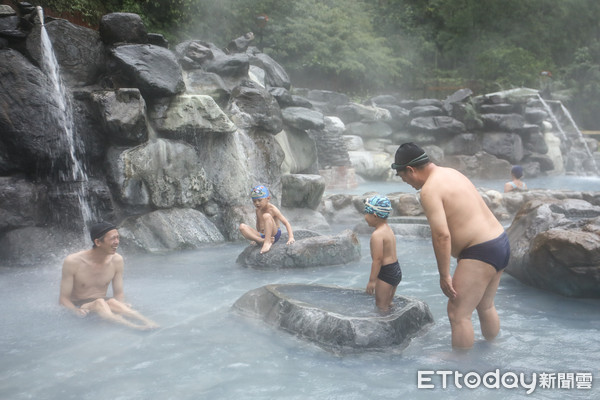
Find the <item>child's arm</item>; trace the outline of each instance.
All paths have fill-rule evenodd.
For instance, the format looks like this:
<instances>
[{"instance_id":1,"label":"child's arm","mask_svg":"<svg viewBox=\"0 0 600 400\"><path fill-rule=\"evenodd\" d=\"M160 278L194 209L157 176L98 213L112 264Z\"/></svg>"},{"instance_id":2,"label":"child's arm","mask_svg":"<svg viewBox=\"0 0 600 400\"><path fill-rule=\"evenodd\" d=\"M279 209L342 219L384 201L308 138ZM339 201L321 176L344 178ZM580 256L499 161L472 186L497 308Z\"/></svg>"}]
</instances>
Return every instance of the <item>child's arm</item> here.
<instances>
[{"instance_id":1,"label":"child's arm","mask_svg":"<svg viewBox=\"0 0 600 400\"><path fill-rule=\"evenodd\" d=\"M287 243L288 245L294 243L295 241L293 234L293 231L290 223L289 222L283 215L279 209L275 208L277 211L278 216L277 216L281 223L285 226L288 233L288 239Z\"/></svg>"},{"instance_id":2,"label":"child's arm","mask_svg":"<svg viewBox=\"0 0 600 400\"><path fill-rule=\"evenodd\" d=\"M368 284L366 289L366 293L371 295L375 293L375 288L379 273L381 268L383 257L383 241L377 231L372 234L370 241L370 247L372 260L371 271Z\"/></svg>"}]
</instances>

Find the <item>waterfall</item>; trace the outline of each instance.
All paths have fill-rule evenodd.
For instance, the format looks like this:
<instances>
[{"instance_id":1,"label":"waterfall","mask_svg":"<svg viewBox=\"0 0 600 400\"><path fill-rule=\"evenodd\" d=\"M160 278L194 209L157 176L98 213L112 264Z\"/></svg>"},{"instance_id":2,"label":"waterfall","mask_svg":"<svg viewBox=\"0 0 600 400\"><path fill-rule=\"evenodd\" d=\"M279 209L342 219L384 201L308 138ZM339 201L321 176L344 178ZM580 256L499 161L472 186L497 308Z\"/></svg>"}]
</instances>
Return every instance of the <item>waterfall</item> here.
<instances>
[{"instance_id":1,"label":"waterfall","mask_svg":"<svg viewBox=\"0 0 600 400\"><path fill-rule=\"evenodd\" d=\"M57 171L58 181L68 186L72 186L78 201L80 216L83 222L83 233L86 238L88 235L88 225L92 221L93 215L92 211L86 199L87 186L88 178L83 165L77 157L76 152L74 133L74 125L72 109L69 100L68 92L60 76L59 66L55 56L49 36L45 27L43 11L42 7L36 6L37 12L40 21L41 29L40 35L41 39L42 68L52 83L53 91L52 95L59 109L57 117L59 118L60 126L64 133L63 140L63 144L66 148L68 156L66 168Z\"/></svg>"},{"instance_id":2,"label":"waterfall","mask_svg":"<svg viewBox=\"0 0 600 400\"><path fill-rule=\"evenodd\" d=\"M538 98L554 124L560 133L561 137L565 144L582 144L583 147L587 155L594 173L599 174L597 166L592 153L589 148L581 132L576 124L567 108L561 102L557 102L560 104L561 111L568 120L573 132L574 140L569 140L563 126L550 106L543 98L542 96L538 94ZM570 156L566 153L567 158Z\"/></svg>"},{"instance_id":3,"label":"waterfall","mask_svg":"<svg viewBox=\"0 0 600 400\"><path fill-rule=\"evenodd\" d=\"M599 174L598 168L592 153L590 150L588 145L581 131L576 124L567 108L561 103L561 109L563 113L567 118L569 122L573 128L577 136L578 140L582 143L584 147L593 167L595 174Z\"/></svg>"}]
</instances>

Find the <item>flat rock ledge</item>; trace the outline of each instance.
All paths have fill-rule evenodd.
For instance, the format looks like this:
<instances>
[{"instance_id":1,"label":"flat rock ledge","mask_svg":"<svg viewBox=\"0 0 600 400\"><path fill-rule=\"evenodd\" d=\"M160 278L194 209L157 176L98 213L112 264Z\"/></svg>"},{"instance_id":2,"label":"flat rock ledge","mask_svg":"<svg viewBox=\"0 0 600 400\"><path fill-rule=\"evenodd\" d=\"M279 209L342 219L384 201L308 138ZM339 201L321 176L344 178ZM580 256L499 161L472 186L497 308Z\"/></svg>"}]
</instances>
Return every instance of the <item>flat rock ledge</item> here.
<instances>
[{"instance_id":1,"label":"flat rock ledge","mask_svg":"<svg viewBox=\"0 0 600 400\"><path fill-rule=\"evenodd\" d=\"M433 322L433 317L427 304L417 299L396 295L392 310L384 315L376 310L374 297L366 294L363 290L333 286L310 284L270 284L247 292L235 302L232 308L236 313L249 317L261 319L268 324L296 335L301 338L315 343L324 349L339 354L383 350L396 345L400 351L409 345L410 340L424 332Z\"/></svg>"},{"instance_id":2,"label":"flat rock ledge","mask_svg":"<svg viewBox=\"0 0 600 400\"><path fill-rule=\"evenodd\" d=\"M283 232L279 241L272 246L269 252L260 255L261 245L250 245L244 249L235 261L242 266L263 269L296 268L307 268L323 266L346 264L360 259L361 255L360 248L360 242L356 233L348 229L334 235L324 235L308 230L298 230L294 232L295 243L287 245L288 237L287 232Z\"/></svg>"}]
</instances>

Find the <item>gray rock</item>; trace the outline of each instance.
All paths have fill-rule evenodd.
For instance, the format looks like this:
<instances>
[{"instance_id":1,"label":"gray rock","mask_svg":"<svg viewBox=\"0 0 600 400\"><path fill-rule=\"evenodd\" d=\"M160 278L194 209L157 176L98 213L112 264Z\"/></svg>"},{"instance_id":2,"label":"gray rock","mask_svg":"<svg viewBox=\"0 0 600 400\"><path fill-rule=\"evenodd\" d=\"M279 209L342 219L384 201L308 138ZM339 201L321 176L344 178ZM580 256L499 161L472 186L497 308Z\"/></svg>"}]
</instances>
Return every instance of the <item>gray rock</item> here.
<instances>
[{"instance_id":1,"label":"gray rock","mask_svg":"<svg viewBox=\"0 0 600 400\"><path fill-rule=\"evenodd\" d=\"M80 87L96 83L99 76L105 72L106 58L106 53L98 31L73 24L63 19L57 19L46 23L45 27L52 44L52 50L60 68L60 76L66 84L73 87ZM41 66L42 57L40 43L40 31L37 26L27 38L27 48L32 57Z\"/></svg>"},{"instance_id":2,"label":"gray rock","mask_svg":"<svg viewBox=\"0 0 600 400\"><path fill-rule=\"evenodd\" d=\"M191 145L162 139L157 140L129 149L111 148L108 155L108 161L111 183L120 200L129 205L151 205L157 208L184 207L192 207L200 205L207 201L210 195L211 183L207 180L205 171L200 164L198 156Z\"/></svg>"},{"instance_id":3,"label":"gray rock","mask_svg":"<svg viewBox=\"0 0 600 400\"><path fill-rule=\"evenodd\" d=\"M102 41L108 45L112 45L118 43L147 43L148 39L146 29L140 16L133 13L112 13L102 16L100 23L99 30Z\"/></svg>"},{"instance_id":4,"label":"gray rock","mask_svg":"<svg viewBox=\"0 0 600 400\"><path fill-rule=\"evenodd\" d=\"M134 145L144 143L148 138L148 131L146 117L146 104L138 89L119 89L114 91L95 91L91 95L97 109L97 115L101 122L107 136L117 145Z\"/></svg>"},{"instance_id":5,"label":"gray rock","mask_svg":"<svg viewBox=\"0 0 600 400\"><path fill-rule=\"evenodd\" d=\"M346 230L336 235L322 235L316 232L307 230L298 230L294 232L295 243L287 245L288 236L284 227L280 240L272 246L269 252L260 255L261 246L255 245L249 245L238 257L236 262L242 266L263 269L296 268L308 268L344 264L360 259L360 243L355 233L350 230Z\"/></svg>"},{"instance_id":6,"label":"gray rock","mask_svg":"<svg viewBox=\"0 0 600 400\"><path fill-rule=\"evenodd\" d=\"M314 129L319 130L325 128L324 116L321 112L301 107L289 107L282 110L282 116L285 123L290 126L297 129L302 130Z\"/></svg>"},{"instance_id":7,"label":"gray rock","mask_svg":"<svg viewBox=\"0 0 600 400\"><path fill-rule=\"evenodd\" d=\"M111 52L117 63L123 70L131 81L142 93L147 98L171 96L181 93L186 90L181 68L174 54L169 50L159 46L143 44L130 44L116 47Z\"/></svg>"},{"instance_id":8,"label":"gray rock","mask_svg":"<svg viewBox=\"0 0 600 400\"><path fill-rule=\"evenodd\" d=\"M568 199L566 200L530 201L522 207L507 231L511 245L511 258L506 272L526 284L566 296L592 298L600 298L600 208L582 200Z\"/></svg>"},{"instance_id":9,"label":"gray rock","mask_svg":"<svg viewBox=\"0 0 600 400\"><path fill-rule=\"evenodd\" d=\"M319 175L305 174L288 174L281 177L282 188L281 205L285 207L300 208L317 209L321 201L325 188L325 181L323 177Z\"/></svg>"},{"instance_id":10,"label":"gray rock","mask_svg":"<svg viewBox=\"0 0 600 400\"><path fill-rule=\"evenodd\" d=\"M283 128L283 120L281 110L276 100L267 90L256 83L249 80L244 80L231 91L231 98L226 110L228 114L237 127L248 129L258 128L262 131L275 135L279 133Z\"/></svg>"},{"instance_id":11,"label":"gray rock","mask_svg":"<svg viewBox=\"0 0 600 400\"><path fill-rule=\"evenodd\" d=\"M156 103L151 109L150 113L150 117L154 124L157 132L163 137L171 139L179 139L187 141L193 144L197 142L197 136L204 134L227 134L235 132L237 128L235 125L221 109L212 97L204 95L181 95L172 98L167 102Z\"/></svg>"},{"instance_id":12,"label":"gray rock","mask_svg":"<svg viewBox=\"0 0 600 400\"><path fill-rule=\"evenodd\" d=\"M121 238L121 245L129 251L138 251L156 253L194 249L210 243L224 242L225 238L211 221L199 211L192 209L173 208L168 210L158 210L139 216L128 217L118 227Z\"/></svg>"},{"instance_id":13,"label":"gray rock","mask_svg":"<svg viewBox=\"0 0 600 400\"><path fill-rule=\"evenodd\" d=\"M384 316L375 310L374 298L366 294L363 290L321 285L291 284L271 284L249 291L237 300L232 308L236 313L253 318L258 318L271 325L314 343L327 350L339 354L378 350L386 350L393 346L403 350L408 345L411 339L423 333L426 328L433 323L433 317L426 303L416 299L402 296L395 296L393 309Z\"/></svg>"}]
</instances>

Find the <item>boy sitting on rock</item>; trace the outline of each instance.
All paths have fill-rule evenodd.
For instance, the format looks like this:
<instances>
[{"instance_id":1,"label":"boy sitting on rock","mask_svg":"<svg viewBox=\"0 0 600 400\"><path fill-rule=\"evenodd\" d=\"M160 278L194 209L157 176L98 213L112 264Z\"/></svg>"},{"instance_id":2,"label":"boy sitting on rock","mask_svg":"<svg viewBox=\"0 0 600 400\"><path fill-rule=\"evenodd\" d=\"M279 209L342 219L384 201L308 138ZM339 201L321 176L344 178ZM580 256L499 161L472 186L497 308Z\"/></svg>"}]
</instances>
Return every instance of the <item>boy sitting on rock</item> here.
<instances>
[{"instance_id":1,"label":"boy sitting on rock","mask_svg":"<svg viewBox=\"0 0 600 400\"><path fill-rule=\"evenodd\" d=\"M291 244L295 242L292 229L290 224L277 207L270 203L270 194L268 189L264 185L260 185L253 188L251 192L251 196L256 212L256 229L246 224L242 223L239 228L242 235L253 243L262 243L261 254L268 252L273 244L277 242L281 235L280 222L286 227L289 238L287 244Z\"/></svg>"},{"instance_id":2,"label":"boy sitting on rock","mask_svg":"<svg viewBox=\"0 0 600 400\"><path fill-rule=\"evenodd\" d=\"M375 228L370 240L370 249L372 261L370 278L366 288L366 294L375 295L376 305L381 312L385 312L389 311L391 305L398 285L402 278L402 274L400 266L397 259L396 250L396 238L391 228L387 223L387 219L392 209L390 200L386 197L377 195L365 201L365 219L368 225Z\"/></svg>"}]
</instances>

